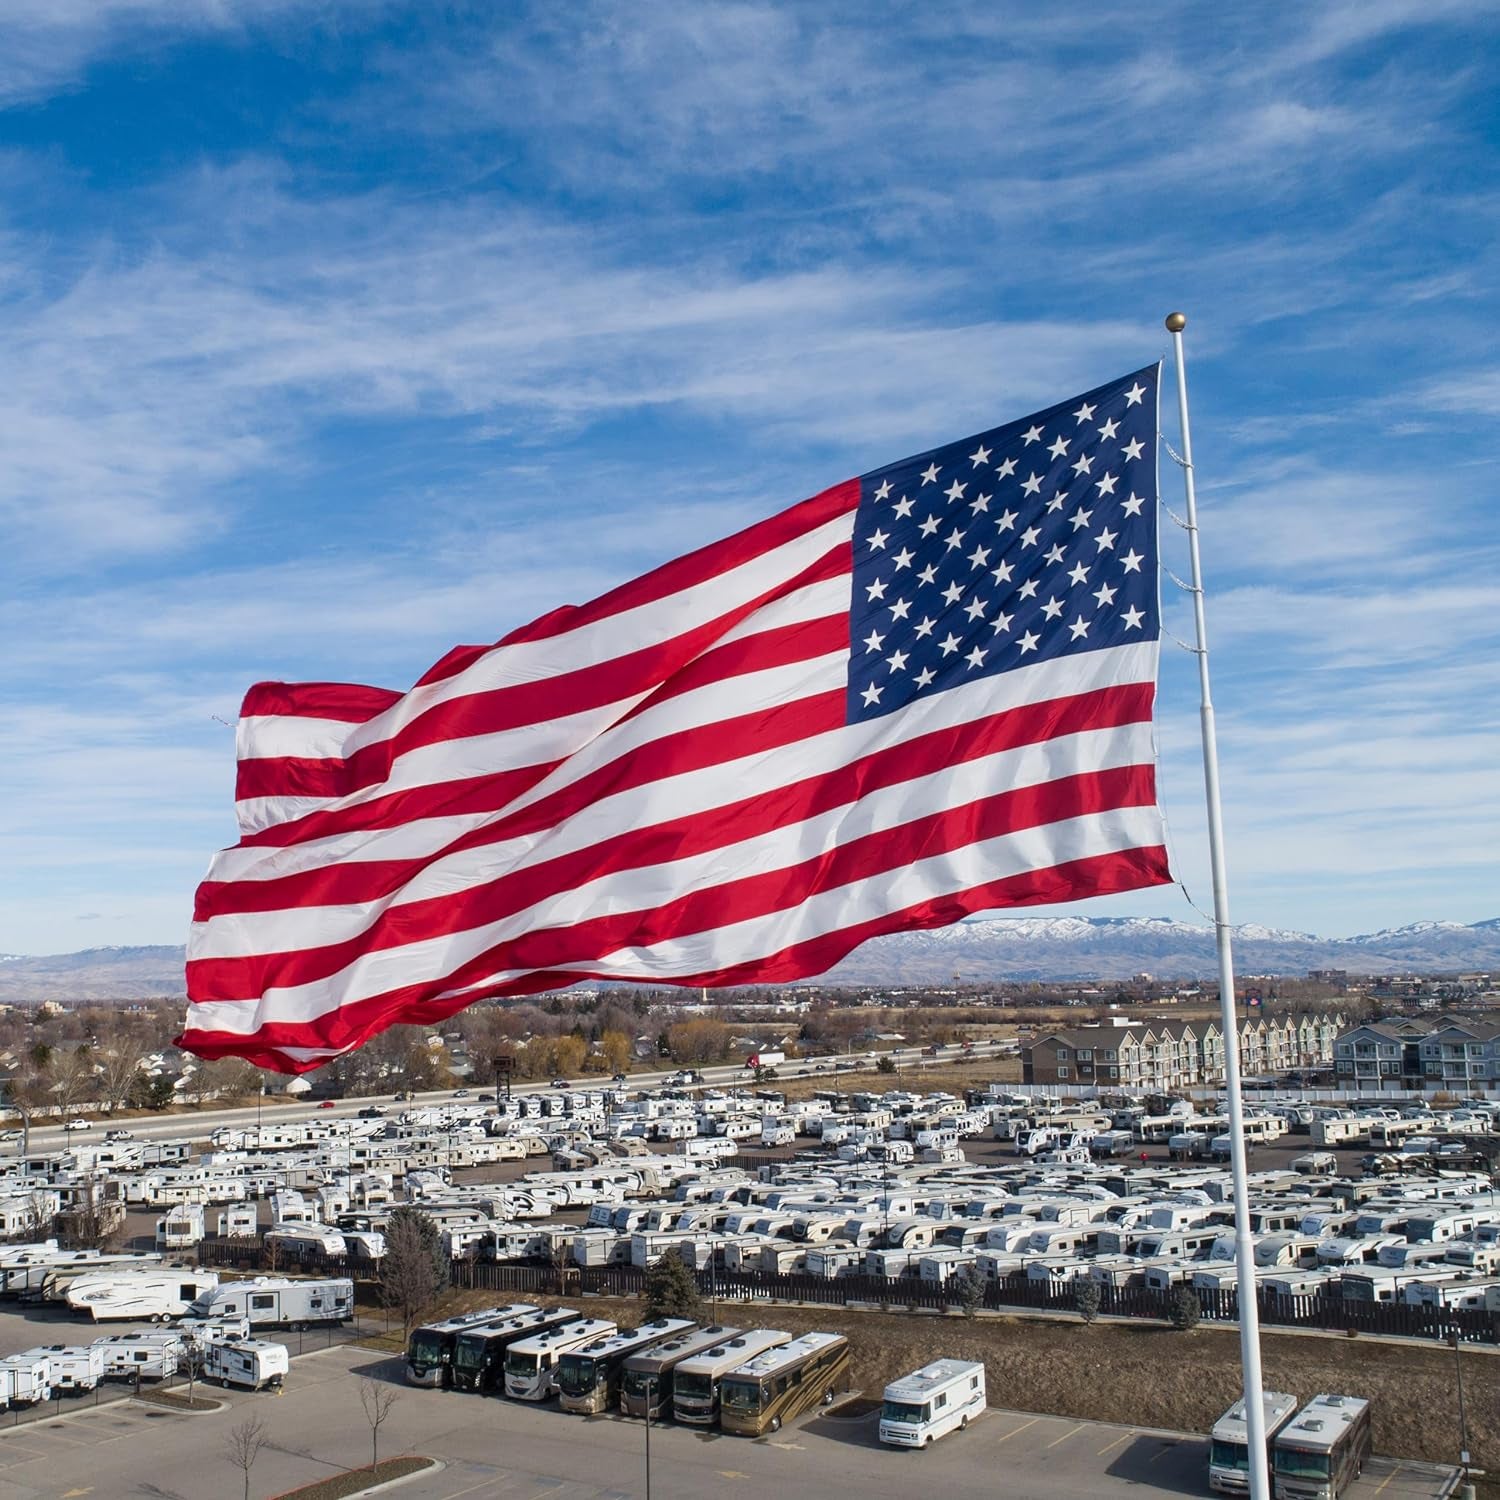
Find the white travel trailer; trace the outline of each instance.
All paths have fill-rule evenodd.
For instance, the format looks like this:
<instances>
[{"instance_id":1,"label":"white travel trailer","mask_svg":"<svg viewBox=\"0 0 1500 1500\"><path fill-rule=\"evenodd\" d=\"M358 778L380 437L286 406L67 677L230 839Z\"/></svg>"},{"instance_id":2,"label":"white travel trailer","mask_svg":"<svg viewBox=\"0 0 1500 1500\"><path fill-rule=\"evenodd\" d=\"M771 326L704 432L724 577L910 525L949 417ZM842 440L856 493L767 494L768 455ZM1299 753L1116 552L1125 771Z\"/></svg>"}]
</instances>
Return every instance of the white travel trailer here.
<instances>
[{"instance_id":1,"label":"white travel trailer","mask_svg":"<svg viewBox=\"0 0 1500 1500\"><path fill-rule=\"evenodd\" d=\"M39 1347L26 1351L17 1358L34 1361L44 1358L48 1361L51 1385L54 1391L77 1392L84 1393L94 1390L105 1374L106 1359L103 1349L93 1345L69 1346L59 1344Z\"/></svg>"},{"instance_id":2,"label":"white travel trailer","mask_svg":"<svg viewBox=\"0 0 1500 1500\"><path fill-rule=\"evenodd\" d=\"M34 1352L0 1359L0 1393L8 1405L30 1405L49 1400L52 1395L50 1362L47 1355Z\"/></svg>"},{"instance_id":3,"label":"white travel trailer","mask_svg":"<svg viewBox=\"0 0 1500 1500\"><path fill-rule=\"evenodd\" d=\"M175 1333L108 1335L94 1341L94 1346L104 1351L106 1378L163 1379L176 1373L184 1350L183 1340Z\"/></svg>"},{"instance_id":4,"label":"white travel trailer","mask_svg":"<svg viewBox=\"0 0 1500 1500\"><path fill-rule=\"evenodd\" d=\"M311 1223L278 1223L263 1236L263 1242L268 1249L275 1248L290 1256L317 1254L330 1257L342 1257L348 1252L344 1233L326 1225Z\"/></svg>"},{"instance_id":5,"label":"white travel trailer","mask_svg":"<svg viewBox=\"0 0 1500 1500\"><path fill-rule=\"evenodd\" d=\"M235 1238L254 1238L258 1232L258 1206L252 1202L241 1202L229 1206L226 1211L217 1215L217 1233L220 1237Z\"/></svg>"},{"instance_id":6,"label":"white travel trailer","mask_svg":"<svg viewBox=\"0 0 1500 1500\"><path fill-rule=\"evenodd\" d=\"M166 1214L155 1222L155 1249L165 1251L193 1248L205 1238L205 1219L203 1206L198 1203L184 1203L169 1208Z\"/></svg>"},{"instance_id":7,"label":"white travel trailer","mask_svg":"<svg viewBox=\"0 0 1500 1500\"><path fill-rule=\"evenodd\" d=\"M885 1387L878 1435L882 1443L907 1447L926 1447L950 1431L964 1429L986 1410L985 1370L982 1363L941 1358Z\"/></svg>"},{"instance_id":8,"label":"white travel trailer","mask_svg":"<svg viewBox=\"0 0 1500 1500\"><path fill-rule=\"evenodd\" d=\"M505 1350L504 1394L513 1399L541 1402L556 1394L558 1364L562 1355L593 1341L613 1335L618 1330L614 1321L590 1318L563 1325L514 1343Z\"/></svg>"},{"instance_id":9,"label":"white travel trailer","mask_svg":"<svg viewBox=\"0 0 1500 1500\"><path fill-rule=\"evenodd\" d=\"M219 1285L218 1273L179 1266L162 1270L103 1275L75 1280L68 1290L66 1300L70 1309L89 1314L95 1322L112 1320L159 1321L182 1316L201 1298L212 1293Z\"/></svg>"},{"instance_id":10,"label":"white travel trailer","mask_svg":"<svg viewBox=\"0 0 1500 1500\"><path fill-rule=\"evenodd\" d=\"M245 1339L213 1344L205 1352L202 1365L203 1378L221 1385L253 1390L280 1387L289 1370L289 1351L285 1345L257 1339Z\"/></svg>"},{"instance_id":11,"label":"white travel trailer","mask_svg":"<svg viewBox=\"0 0 1500 1500\"><path fill-rule=\"evenodd\" d=\"M219 1287L197 1299L192 1308L192 1315L199 1318L248 1317L251 1327L289 1327L293 1329L347 1321L353 1316L354 1302L353 1282L350 1278L304 1279L260 1277Z\"/></svg>"}]
</instances>

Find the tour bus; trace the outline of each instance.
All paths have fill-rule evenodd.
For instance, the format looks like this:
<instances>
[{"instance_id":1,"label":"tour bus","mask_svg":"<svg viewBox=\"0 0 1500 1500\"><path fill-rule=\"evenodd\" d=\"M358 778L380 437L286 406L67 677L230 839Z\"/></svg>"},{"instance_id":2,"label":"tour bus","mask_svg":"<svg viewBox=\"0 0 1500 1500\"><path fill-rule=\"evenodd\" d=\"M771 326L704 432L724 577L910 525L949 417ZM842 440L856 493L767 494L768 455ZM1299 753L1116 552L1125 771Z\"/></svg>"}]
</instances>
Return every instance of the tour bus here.
<instances>
[{"instance_id":1,"label":"tour bus","mask_svg":"<svg viewBox=\"0 0 1500 1500\"><path fill-rule=\"evenodd\" d=\"M474 1390L486 1395L503 1382L504 1354L514 1344L524 1339L580 1321L585 1315L573 1308L559 1307L493 1321L463 1330L455 1340L450 1369L453 1389Z\"/></svg>"},{"instance_id":2,"label":"tour bus","mask_svg":"<svg viewBox=\"0 0 1500 1500\"><path fill-rule=\"evenodd\" d=\"M406 1379L409 1383L420 1386L445 1387L452 1384L452 1362L456 1338L460 1333L477 1326L541 1311L532 1304L514 1304L464 1314L417 1328L410 1334L405 1356Z\"/></svg>"},{"instance_id":3,"label":"tour bus","mask_svg":"<svg viewBox=\"0 0 1500 1500\"><path fill-rule=\"evenodd\" d=\"M850 1376L850 1356L847 1338L834 1333L812 1332L767 1352L725 1375L720 1388L720 1427L725 1432L754 1437L779 1430L784 1423L818 1404L831 1404L837 1391L847 1388Z\"/></svg>"},{"instance_id":4,"label":"tour bus","mask_svg":"<svg viewBox=\"0 0 1500 1500\"><path fill-rule=\"evenodd\" d=\"M982 1363L940 1358L885 1387L879 1431L880 1442L898 1446L923 1448L955 1428L964 1429L986 1410L985 1370Z\"/></svg>"},{"instance_id":5,"label":"tour bus","mask_svg":"<svg viewBox=\"0 0 1500 1500\"><path fill-rule=\"evenodd\" d=\"M672 1386L673 1416L677 1422L693 1425L711 1425L719 1414L720 1385L723 1377L767 1351L790 1344L792 1337L791 1333L770 1329L750 1331L731 1338L715 1348L686 1359L674 1369Z\"/></svg>"},{"instance_id":6,"label":"tour bus","mask_svg":"<svg viewBox=\"0 0 1500 1500\"><path fill-rule=\"evenodd\" d=\"M742 1329L712 1325L704 1328L689 1330L675 1337L629 1356L624 1363L620 1384L620 1409L623 1415L659 1420L671 1414L676 1369L685 1361L714 1351L739 1336Z\"/></svg>"},{"instance_id":7,"label":"tour bus","mask_svg":"<svg viewBox=\"0 0 1500 1500\"><path fill-rule=\"evenodd\" d=\"M576 1321L528 1337L511 1344L505 1352L504 1373L505 1396L515 1399L539 1402L547 1400L557 1392L557 1365L563 1353L614 1333L618 1325L607 1319L582 1318Z\"/></svg>"},{"instance_id":8,"label":"tour bus","mask_svg":"<svg viewBox=\"0 0 1500 1500\"><path fill-rule=\"evenodd\" d=\"M1212 1490L1235 1494L1249 1494L1249 1452L1245 1402L1241 1397L1226 1411L1212 1428L1209 1467L1209 1483ZM1297 1404L1295 1396L1283 1392L1263 1391L1265 1434L1268 1451L1276 1436L1296 1414Z\"/></svg>"},{"instance_id":9,"label":"tour bus","mask_svg":"<svg viewBox=\"0 0 1500 1500\"><path fill-rule=\"evenodd\" d=\"M1372 1423L1369 1402L1363 1398L1323 1393L1314 1397L1279 1433L1271 1446L1276 1500L1340 1500L1357 1479L1371 1450Z\"/></svg>"},{"instance_id":10,"label":"tour bus","mask_svg":"<svg viewBox=\"0 0 1500 1500\"><path fill-rule=\"evenodd\" d=\"M617 1400L624 1364L630 1357L676 1336L693 1330L696 1325L688 1319L657 1318L632 1329L624 1329L569 1350L560 1356L557 1373L557 1385L560 1406L566 1411L596 1414L606 1411Z\"/></svg>"}]
</instances>

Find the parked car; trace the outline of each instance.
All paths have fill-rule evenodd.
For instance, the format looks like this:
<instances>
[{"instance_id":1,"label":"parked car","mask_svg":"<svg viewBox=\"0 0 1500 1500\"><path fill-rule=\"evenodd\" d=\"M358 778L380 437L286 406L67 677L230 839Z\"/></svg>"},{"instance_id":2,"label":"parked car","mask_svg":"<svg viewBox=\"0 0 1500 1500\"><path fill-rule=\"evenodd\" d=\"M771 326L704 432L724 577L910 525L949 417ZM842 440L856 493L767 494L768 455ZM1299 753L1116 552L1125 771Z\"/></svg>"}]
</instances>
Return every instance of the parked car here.
<instances>
[{"instance_id":1,"label":"parked car","mask_svg":"<svg viewBox=\"0 0 1500 1500\"><path fill-rule=\"evenodd\" d=\"M92 1128L92 1122L82 1119L74 1119L67 1121L64 1128L71 1131L82 1130L87 1130Z\"/></svg>"}]
</instances>

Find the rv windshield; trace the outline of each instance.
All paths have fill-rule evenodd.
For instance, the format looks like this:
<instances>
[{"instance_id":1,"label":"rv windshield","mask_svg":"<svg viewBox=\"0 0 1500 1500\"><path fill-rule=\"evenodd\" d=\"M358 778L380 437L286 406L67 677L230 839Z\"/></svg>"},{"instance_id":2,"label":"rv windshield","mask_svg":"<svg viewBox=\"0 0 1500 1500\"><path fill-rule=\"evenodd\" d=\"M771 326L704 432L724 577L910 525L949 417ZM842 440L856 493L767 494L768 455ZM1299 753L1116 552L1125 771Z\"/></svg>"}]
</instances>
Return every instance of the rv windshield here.
<instances>
[{"instance_id":1,"label":"rv windshield","mask_svg":"<svg viewBox=\"0 0 1500 1500\"><path fill-rule=\"evenodd\" d=\"M1274 1450L1274 1469L1277 1474L1300 1478L1327 1479L1330 1474L1330 1460L1328 1455L1278 1447Z\"/></svg>"},{"instance_id":2,"label":"rv windshield","mask_svg":"<svg viewBox=\"0 0 1500 1500\"><path fill-rule=\"evenodd\" d=\"M412 1335L407 1356L410 1362L431 1365L440 1363L443 1351L443 1341L439 1335L418 1331Z\"/></svg>"},{"instance_id":3,"label":"rv windshield","mask_svg":"<svg viewBox=\"0 0 1500 1500\"><path fill-rule=\"evenodd\" d=\"M674 1396L684 1396L690 1398L702 1399L712 1397L714 1382L712 1375L706 1373L690 1372L682 1373L674 1373Z\"/></svg>"},{"instance_id":4,"label":"rv windshield","mask_svg":"<svg viewBox=\"0 0 1500 1500\"><path fill-rule=\"evenodd\" d=\"M721 1385L721 1406L729 1411L754 1412L758 1410L761 1403L762 1389L758 1382L725 1378Z\"/></svg>"},{"instance_id":5,"label":"rv windshield","mask_svg":"<svg viewBox=\"0 0 1500 1500\"><path fill-rule=\"evenodd\" d=\"M645 1398L649 1392L659 1391L663 1384L662 1377L656 1373L642 1369L631 1369L627 1368L622 1375L622 1390L633 1398Z\"/></svg>"},{"instance_id":6,"label":"rv windshield","mask_svg":"<svg viewBox=\"0 0 1500 1500\"><path fill-rule=\"evenodd\" d=\"M505 1360L505 1371L507 1375L520 1376L534 1376L538 1369L538 1356L533 1352L518 1352L513 1350L507 1352Z\"/></svg>"},{"instance_id":7,"label":"rv windshield","mask_svg":"<svg viewBox=\"0 0 1500 1500\"><path fill-rule=\"evenodd\" d=\"M927 1421L929 1415L927 1405L886 1400L883 1404L882 1417L886 1422L921 1425Z\"/></svg>"},{"instance_id":8,"label":"rv windshield","mask_svg":"<svg viewBox=\"0 0 1500 1500\"><path fill-rule=\"evenodd\" d=\"M1243 1444L1215 1439L1212 1443L1210 1464L1214 1467L1227 1469L1248 1470L1248 1446Z\"/></svg>"},{"instance_id":9,"label":"rv windshield","mask_svg":"<svg viewBox=\"0 0 1500 1500\"><path fill-rule=\"evenodd\" d=\"M458 1369L471 1369L479 1367L483 1363L484 1349L483 1339L470 1339L461 1337L455 1344L454 1363Z\"/></svg>"},{"instance_id":10,"label":"rv windshield","mask_svg":"<svg viewBox=\"0 0 1500 1500\"><path fill-rule=\"evenodd\" d=\"M565 1354L559 1362L558 1377L558 1387L566 1395L581 1395L592 1391L596 1383L596 1362L593 1357Z\"/></svg>"}]
</instances>

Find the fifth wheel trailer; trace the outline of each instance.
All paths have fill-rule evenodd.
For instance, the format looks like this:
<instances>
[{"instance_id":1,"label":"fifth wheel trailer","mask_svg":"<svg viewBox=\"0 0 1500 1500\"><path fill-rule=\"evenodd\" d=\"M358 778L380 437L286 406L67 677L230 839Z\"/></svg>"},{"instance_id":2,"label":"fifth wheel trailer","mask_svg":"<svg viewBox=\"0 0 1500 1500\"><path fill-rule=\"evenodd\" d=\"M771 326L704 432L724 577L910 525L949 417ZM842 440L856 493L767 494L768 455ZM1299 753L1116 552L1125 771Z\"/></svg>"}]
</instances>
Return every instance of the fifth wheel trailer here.
<instances>
[{"instance_id":1,"label":"fifth wheel trailer","mask_svg":"<svg viewBox=\"0 0 1500 1500\"><path fill-rule=\"evenodd\" d=\"M190 1311L197 1318L247 1317L252 1327L288 1327L293 1329L348 1321L354 1314L354 1292L352 1278L306 1279L261 1277L217 1287L196 1300Z\"/></svg>"}]
</instances>

